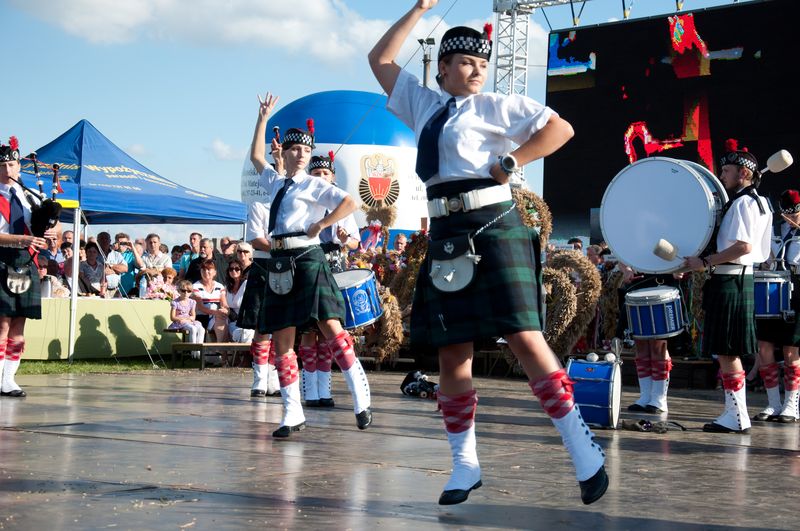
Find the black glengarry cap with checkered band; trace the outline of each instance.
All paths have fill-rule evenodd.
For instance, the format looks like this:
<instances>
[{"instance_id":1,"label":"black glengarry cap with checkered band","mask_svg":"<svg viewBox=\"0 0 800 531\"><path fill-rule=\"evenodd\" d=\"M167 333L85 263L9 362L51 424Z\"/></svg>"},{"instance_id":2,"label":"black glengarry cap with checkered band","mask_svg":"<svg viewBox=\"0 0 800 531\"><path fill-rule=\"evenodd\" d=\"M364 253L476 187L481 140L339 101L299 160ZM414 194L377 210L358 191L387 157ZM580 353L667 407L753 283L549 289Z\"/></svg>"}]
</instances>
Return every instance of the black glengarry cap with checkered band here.
<instances>
[{"instance_id":1,"label":"black glengarry cap with checkered band","mask_svg":"<svg viewBox=\"0 0 800 531\"><path fill-rule=\"evenodd\" d=\"M483 34L472 28L461 26L454 27L445 32L441 40L438 55L439 60L456 53L461 53L466 55L479 57L484 59L489 60L491 56L492 46L491 36L492 32L492 24L485 24Z\"/></svg>"},{"instance_id":2,"label":"black glengarry cap with checkered band","mask_svg":"<svg viewBox=\"0 0 800 531\"><path fill-rule=\"evenodd\" d=\"M333 151L329 151L328 156L314 156L312 157L307 170L309 173L315 169L321 168L330 170L333 173L335 173L335 169L334 162L335 155Z\"/></svg>"},{"instance_id":3,"label":"black glengarry cap with checkered band","mask_svg":"<svg viewBox=\"0 0 800 531\"><path fill-rule=\"evenodd\" d=\"M795 214L800 212L800 192L794 189L788 189L783 191L780 197L780 209L782 214Z\"/></svg>"},{"instance_id":4,"label":"black glengarry cap with checkered band","mask_svg":"<svg viewBox=\"0 0 800 531\"><path fill-rule=\"evenodd\" d=\"M291 128L286 131L282 144L282 148L286 149L296 144L300 144L308 146L313 149L315 147L314 140L314 123L312 119L307 119L307 130L304 130L296 128Z\"/></svg>"},{"instance_id":5,"label":"black glengarry cap with checkered band","mask_svg":"<svg viewBox=\"0 0 800 531\"><path fill-rule=\"evenodd\" d=\"M756 157L745 148L739 148L737 139L728 139L725 144L726 154L720 159L720 166L731 164L740 166L748 169L752 171L755 177L760 177L759 166Z\"/></svg>"},{"instance_id":6,"label":"black glengarry cap with checkered band","mask_svg":"<svg viewBox=\"0 0 800 531\"><path fill-rule=\"evenodd\" d=\"M0 144L0 162L19 161L20 159L19 146L19 142L15 136L10 136L8 145L4 145L1 141Z\"/></svg>"}]
</instances>

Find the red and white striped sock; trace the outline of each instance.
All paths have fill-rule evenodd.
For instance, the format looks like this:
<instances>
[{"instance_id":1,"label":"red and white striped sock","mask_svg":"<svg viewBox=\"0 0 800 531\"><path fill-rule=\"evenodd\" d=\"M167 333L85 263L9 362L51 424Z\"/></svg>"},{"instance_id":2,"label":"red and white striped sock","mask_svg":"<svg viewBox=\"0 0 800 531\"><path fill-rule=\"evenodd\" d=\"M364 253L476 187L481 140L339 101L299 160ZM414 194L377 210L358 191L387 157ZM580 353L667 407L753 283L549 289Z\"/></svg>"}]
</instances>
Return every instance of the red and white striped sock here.
<instances>
[{"instance_id":1,"label":"red and white striped sock","mask_svg":"<svg viewBox=\"0 0 800 531\"><path fill-rule=\"evenodd\" d=\"M8 361L16 361L20 360L21 356L24 351L25 345L24 339L19 341L9 338L6 345L5 359Z\"/></svg>"},{"instance_id":2,"label":"red and white striped sock","mask_svg":"<svg viewBox=\"0 0 800 531\"><path fill-rule=\"evenodd\" d=\"M779 383L779 365L775 362L759 367L759 373L764 383L765 388L771 388L778 387Z\"/></svg>"},{"instance_id":3,"label":"red and white striped sock","mask_svg":"<svg viewBox=\"0 0 800 531\"><path fill-rule=\"evenodd\" d=\"M356 360L353 344L354 344L352 336L346 330L342 330L337 336L327 342L330 349L336 362L342 371L346 371L352 367Z\"/></svg>"},{"instance_id":4,"label":"red and white striped sock","mask_svg":"<svg viewBox=\"0 0 800 531\"><path fill-rule=\"evenodd\" d=\"M722 375L723 389L732 391L736 392L743 388L745 384L745 380L746 374L743 370L730 373L723 373Z\"/></svg>"},{"instance_id":5,"label":"red and white striped sock","mask_svg":"<svg viewBox=\"0 0 800 531\"><path fill-rule=\"evenodd\" d=\"M438 403L442 413L445 425L445 428L448 433L460 433L467 430L473 426L478 400L476 391L473 389L466 393L460 395L448 396L438 393Z\"/></svg>"},{"instance_id":6,"label":"red and white striped sock","mask_svg":"<svg viewBox=\"0 0 800 531\"><path fill-rule=\"evenodd\" d=\"M567 375L566 371L562 368L535 381L530 381L529 384L534 395L539 399L544 410L551 418L558 419L563 417L574 409L573 387L574 383Z\"/></svg>"},{"instance_id":7,"label":"red and white striped sock","mask_svg":"<svg viewBox=\"0 0 800 531\"><path fill-rule=\"evenodd\" d=\"M252 356L253 362L256 365L266 365L268 362L268 355L270 348L270 343L272 342L268 341L259 342L253 341L250 347L250 352Z\"/></svg>"},{"instance_id":8,"label":"red and white striped sock","mask_svg":"<svg viewBox=\"0 0 800 531\"><path fill-rule=\"evenodd\" d=\"M308 372L316 372L317 368L317 349L316 345L306 346L300 345L298 349L298 354L303 363L303 369Z\"/></svg>"},{"instance_id":9,"label":"red and white striped sock","mask_svg":"<svg viewBox=\"0 0 800 531\"><path fill-rule=\"evenodd\" d=\"M785 390L790 391L796 391L800 389L800 364L794 364L790 365L784 365L784 378Z\"/></svg>"},{"instance_id":10,"label":"red and white striped sock","mask_svg":"<svg viewBox=\"0 0 800 531\"><path fill-rule=\"evenodd\" d=\"M0 342L0 361L4 360L6 356L7 345L7 341L3 342Z\"/></svg>"},{"instance_id":11,"label":"red and white striped sock","mask_svg":"<svg viewBox=\"0 0 800 531\"><path fill-rule=\"evenodd\" d=\"M636 366L637 373L637 377L640 379L650 377L652 372L651 365L651 360L648 356L647 358L636 357L634 361Z\"/></svg>"},{"instance_id":12,"label":"red and white striped sock","mask_svg":"<svg viewBox=\"0 0 800 531\"><path fill-rule=\"evenodd\" d=\"M316 366L318 371L325 372L331 372L333 360L333 354L327 341L321 341L317 343L317 359Z\"/></svg>"},{"instance_id":13,"label":"red and white striped sock","mask_svg":"<svg viewBox=\"0 0 800 531\"><path fill-rule=\"evenodd\" d=\"M299 372L296 353L292 350L290 350L285 354L276 358L276 364L281 388L285 388L298 381Z\"/></svg>"},{"instance_id":14,"label":"red and white striped sock","mask_svg":"<svg viewBox=\"0 0 800 531\"><path fill-rule=\"evenodd\" d=\"M276 364L276 357L275 342L273 341L269 341L268 359L267 360L268 364L275 366Z\"/></svg>"},{"instance_id":15,"label":"red and white striped sock","mask_svg":"<svg viewBox=\"0 0 800 531\"><path fill-rule=\"evenodd\" d=\"M671 358L667 358L665 359L661 359L651 360L651 376L653 381L659 381L668 380L673 366ZM638 362L637 364L637 372L638 370Z\"/></svg>"}]
</instances>

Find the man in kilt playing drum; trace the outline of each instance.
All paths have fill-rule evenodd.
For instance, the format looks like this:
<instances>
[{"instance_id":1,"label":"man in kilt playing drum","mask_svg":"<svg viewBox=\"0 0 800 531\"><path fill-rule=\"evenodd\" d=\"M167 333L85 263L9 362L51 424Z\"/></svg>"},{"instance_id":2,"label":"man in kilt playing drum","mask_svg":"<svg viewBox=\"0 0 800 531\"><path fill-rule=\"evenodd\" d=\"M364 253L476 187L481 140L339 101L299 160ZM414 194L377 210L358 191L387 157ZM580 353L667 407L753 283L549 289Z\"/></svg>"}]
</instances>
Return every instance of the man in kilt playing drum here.
<instances>
[{"instance_id":1,"label":"man in kilt playing drum","mask_svg":"<svg viewBox=\"0 0 800 531\"><path fill-rule=\"evenodd\" d=\"M369 54L370 67L389 98L387 108L414 130L418 139L417 174L425 182L431 223L429 250L416 285L411 318L411 343L437 346L440 366L440 387L438 397L453 460L453 472L438 501L444 505L461 503L482 484L477 452L474 420L478 401L472 378L473 341L490 337L504 336L528 376L530 387L557 428L572 459L584 504L593 503L605 493L609 482L604 467L605 456L582 419L572 396L572 382L542 335L540 284L541 266L538 234L524 225L512 201L509 178L518 167L553 153L574 135L571 126L550 109L525 96L482 93L491 53L491 26L485 26L482 33L466 26L448 29L440 43L437 80L442 93L421 86L418 80L395 63L395 58L415 25L437 0L420 0L388 30Z\"/></svg>"},{"instance_id":2,"label":"man in kilt playing drum","mask_svg":"<svg viewBox=\"0 0 800 531\"><path fill-rule=\"evenodd\" d=\"M704 425L705 432L749 434L751 424L746 404L745 376L741 356L758 353L755 323L753 263L762 263L769 257L771 237L771 213L767 200L757 194L756 189L760 181L757 159L749 151L736 149L732 141L727 142L728 151L721 161L721 180L730 197L723 209L722 219L716 233L716 252L702 257L687 257L683 265L694 271L707 271L710 275L705 285L703 295L704 323L702 351L705 356L717 355L721 369L725 399L725 411L713 421Z\"/></svg>"},{"instance_id":3,"label":"man in kilt playing drum","mask_svg":"<svg viewBox=\"0 0 800 531\"><path fill-rule=\"evenodd\" d=\"M281 147L286 175L282 175L266 162L266 123L279 98L268 95L261 103L251 148L251 160L260 174L260 184L266 189L271 200L268 229L271 257L267 263L267 282L258 315L257 332L262 336L271 332L276 355L275 363L279 376L284 412L280 427L273 433L273 437L284 438L305 428L305 419L300 399L299 370L294 345L297 332L315 324L326 339L326 346L341 369L353 397L357 427L365 430L372 422L369 385L361 364L355 355L352 336L341 327L345 317L344 300L334 280L320 243L319 233L356 210L356 202L347 193L324 180L309 175L305 172L314 146L313 122L309 119L308 130L288 129ZM279 142L273 138L273 151Z\"/></svg>"}]
</instances>

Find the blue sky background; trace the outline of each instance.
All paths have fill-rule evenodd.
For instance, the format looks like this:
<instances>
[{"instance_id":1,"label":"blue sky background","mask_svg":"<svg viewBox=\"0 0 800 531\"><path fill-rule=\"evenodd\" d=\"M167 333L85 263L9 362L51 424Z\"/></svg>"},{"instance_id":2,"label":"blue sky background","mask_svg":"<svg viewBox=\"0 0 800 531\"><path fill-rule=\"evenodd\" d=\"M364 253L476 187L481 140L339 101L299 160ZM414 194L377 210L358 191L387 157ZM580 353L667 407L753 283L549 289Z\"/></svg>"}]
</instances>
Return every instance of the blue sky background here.
<instances>
[{"instance_id":1,"label":"blue sky background","mask_svg":"<svg viewBox=\"0 0 800 531\"><path fill-rule=\"evenodd\" d=\"M240 199L240 177L255 120L257 108L256 93L270 91L281 96L279 107L303 96L324 90L351 90L380 91L367 66L366 54L391 23L413 6L412 0L191 0L0 0L0 44L5 62L0 90L0 137L5 143L10 135L18 136L25 153L51 141L83 117L93 123L101 132L151 170L182 185L230 199ZM452 25L478 26L493 21L492 0L440 0L409 41L399 63L421 77L421 54L415 39L432 35L437 38ZM529 96L543 101L548 24L540 9L532 16ZM621 0L575 1L575 12L582 10L580 26L623 19ZM675 12L675 0L626 0L632 19ZM554 30L573 26L570 6L548 7L545 12ZM193 227L175 226L158 228L168 244L181 243ZM731 0L685 0L683 11L735 3ZM233 227L199 227L212 237L239 231ZM535 190L540 184L540 167L526 173ZM157 227L138 226L130 229L131 236L143 235Z\"/></svg>"}]
</instances>

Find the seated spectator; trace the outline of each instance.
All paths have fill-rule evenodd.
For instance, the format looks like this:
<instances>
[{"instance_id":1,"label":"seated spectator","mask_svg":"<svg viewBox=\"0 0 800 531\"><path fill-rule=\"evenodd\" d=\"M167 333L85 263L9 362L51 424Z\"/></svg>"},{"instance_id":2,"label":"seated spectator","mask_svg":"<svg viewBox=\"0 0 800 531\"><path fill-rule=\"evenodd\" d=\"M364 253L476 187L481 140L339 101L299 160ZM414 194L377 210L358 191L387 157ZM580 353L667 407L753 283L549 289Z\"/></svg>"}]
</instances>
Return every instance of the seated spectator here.
<instances>
[{"instance_id":1,"label":"seated spectator","mask_svg":"<svg viewBox=\"0 0 800 531\"><path fill-rule=\"evenodd\" d=\"M184 252L183 247L179 245L172 246L171 254L172 264L172 268L179 272L180 270L182 257Z\"/></svg>"},{"instance_id":2,"label":"seated spectator","mask_svg":"<svg viewBox=\"0 0 800 531\"><path fill-rule=\"evenodd\" d=\"M154 277L148 282L145 299L167 300L174 300L177 295L177 292L173 282L177 274L175 270L170 267L166 267L161 272L161 274Z\"/></svg>"},{"instance_id":3,"label":"seated spectator","mask_svg":"<svg viewBox=\"0 0 800 531\"><path fill-rule=\"evenodd\" d=\"M214 333L217 342L224 342L228 340L227 318L228 314L227 300L225 287L220 283L216 281L217 273L216 265L213 260L207 260L200 266L201 279L193 284L193 297L197 303L197 319L203 323L206 329Z\"/></svg>"},{"instance_id":4,"label":"seated spectator","mask_svg":"<svg viewBox=\"0 0 800 531\"><path fill-rule=\"evenodd\" d=\"M227 236L223 236L220 240L220 246L221 254L230 259L235 258L236 245L238 242L233 241L231 237Z\"/></svg>"},{"instance_id":5,"label":"seated spectator","mask_svg":"<svg viewBox=\"0 0 800 531\"><path fill-rule=\"evenodd\" d=\"M220 253L214 249L213 242L210 238L203 238L200 242L200 253L199 257L191 261L184 276L188 280L195 282L201 280L201 266L208 260L212 260L215 264L215 269L217 273L216 281L220 283L225 282L225 278L227 266L227 259Z\"/></svg>"},{"instance_id":6,"label":"seated spectator","mask_svg":"<svg viewBox=\"0 0 800 531\"><path fill-rule=\"evenodd\" d=\"M121 232L115 235L115 243L116 251L120 253L127 266L127 270L120 274L119 287L119 291L122 296L130 296L139 294L134 289L137 270L136 265L136 260L133 251L132 243L128 234Z\"/></svg>"},{"instance_id":7,"label":"seated spectator","mask_svg":"<svg viewBox=\"0 0 800 531\"><path fill-rule=\"evenodd\" d=\"M90 242L86 244L86 260L80 262L79 269L79 293L83 295L98 295L104 297L106 296L107 286L104 263L99 259L100 253L98 245L94 242Z\"/></svg>"},{"instance_id":8,"label":"seated spectator","mask_svg":"<svg viewBox=\"0 0 800 531\"><path fill-rule=\"evenodd\" d=\"M57 239L53 238L46 239L47 244L47 248L39 250L39 256L47 258L47 262L49 267L48 271L52 271L63 272L64 263L65 259L62 251L58 244Z\"/></svg>"},{"instance_id":9,"label":"seated spectator","mask_svg":"<svg viewBox=\"0 0 800 531\"><path fill-rule=\"evenodd\" d=\"M158 234L152 233L147 236L146 241L147 250L144 254L140 254L135 245L133 250L136 260L136 264L139 269L139 288L140 297L145 297L147 290L147 283L156 277L160 277L161 271L166 267L171 266L171 260L169 255L162 252L160 238Z\"/></svg>"},{"instance_id":10,"label":"seated spectator","mask_svg":"<svg viewBox=\"0 0 800 531\"><path fill-rule=\"evenodd\" d=\"M121 277L120 275L128 271L128 265L122 254L112 247L111 242L111 235L107 232L100 232L97 236L97 243L101 252L101 260L103 260L105 267L106 280L108 285L108 295L112 297L120 295L118 290Z\"/></svg>"},{"instance_id":11,"label":"seated spectator","mask_svg":"<svg viewBox=\"0 0 800 531\"><path fill-rule=\"evenodd\" d=\"M229 263L227 270L226 283L226 299L229 310L228 317L228 331L233 342L244 343L251 343L253 339L255 331L251 329L245 329L238 327L236 321L246 286L247 280L242 278L245 267L242 261L235 259Z\"/></svg>"},{"instance_id":12,"label":"seated spectator","mask_svg":"<svg viewBox=\"0 0 800 531\"><path fill-rule=\"evenodd\" d=\"M196 320L196 310L197 302L191 296L193 292L192 283L183 279L178 286L178 296L171 301L171 310L170 315L171 323L168 328L172 330L185 330L189 332L189 342L200 344L204 342L205 336L205 330L202 324ZM200 358L200 350L192 351L192 357L196 359Z\"/></svg>"},{"instance_id":13,"label":"seated spectator","mask_svg":"<svg viewBox=\"0 0 800 531\"><path fill-rule=\"evenodd\" d=\"M74 234L72 230L65 230L67 231L63 231L61 240L62 244L65 243L69 243L71 247L74 240Z\"/></svg>"},{"instance_id":14,"label":"seated spectator","mask_svg":"<svg viewBox=\"0 0 800 531\"><path fill-rule=\"evenodd\" d=\"M253 263L254 254L252 245L246 242L239 242L236 247L236 254L237 260L243 265L242 280L246 280L248 272Z\"/></svg>"},{"instance_id":15,"label":"seated spectator","mask_svg":"<svg viewBox=\"0 0 800 531\"><path fill-rule=\"evenodd\" d=\"M200 243L203 238L201 234L197 232L190 233L189 243L181 245L184 251L182 258L181 256L180 268L176 268L180 279L186 278L189 264L200 256Z\"/></svg>"}]
</instances>

